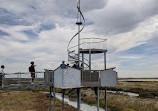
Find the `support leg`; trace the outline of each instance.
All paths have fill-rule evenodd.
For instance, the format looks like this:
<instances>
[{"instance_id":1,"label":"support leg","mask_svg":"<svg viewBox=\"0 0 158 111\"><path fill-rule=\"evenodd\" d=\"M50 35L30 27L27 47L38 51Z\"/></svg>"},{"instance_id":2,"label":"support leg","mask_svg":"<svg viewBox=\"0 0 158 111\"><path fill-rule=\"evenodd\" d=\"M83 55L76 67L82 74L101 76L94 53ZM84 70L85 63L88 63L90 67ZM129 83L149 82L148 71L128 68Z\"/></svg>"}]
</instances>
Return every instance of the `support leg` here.
<instances>
[{"instance_id":1,"label":"support leg","mask_svg":"<svg viewBox=\"0 0 158 111\"><path fill-rule=\"evenodd\" d=\"M107 98L106 87L105 88L105 111L107 111Z\"/></svg>"},{"instance_id":2,"label":"support leg","mask_svg":"<svg viewBox=\"0 0 158 111\"><path fill-rule=\"evenodd\" d=\"M64 99L65 89L62 89L62 111L64 111Z\"/></svg>"},{"instance_id":3,"label":"support leg","mask_svg":"<svg viewBox=\"0 0 158 111\"><path fill-rule=\"evenodd\" d=\"M99 111L99 87L97 87L97 111Z\"/></svg>"},{"instance_id":4,"label":"support leg","mask_svg":"<svg viewBox=\"0 0 158 111\"><path fill-rule=\"evenodd\" d=\"M55 88L53 88L53 111L55 111Z\"/></svg>"},{"instance_id":5,"label":"support leg","mask_svg":"<svg viewBox=\"0 0 158 111\"><path fill-rule=\"evenodd\" d=\"M49 111L51 111L51 99L52 87L50 85L50 89L49 98Z\"/></svg>"},{"instance_id":6,"label":"support leg","mask_svg":"<svg viewBox=\"0 0 158 111\"><path fill-rule=\"evenodd\" d=\"M80 107L81 105L81 88L78 88L77 90L78 100L77 105L78 111L82 110L81 109Z\"/></svg>"},{"instance_id":7,"label":"support leg","mask_svg":"<svg viewBox=\"0 0 158 111\"><path fill-rule=\"evenodd\" d=\"M94 87L95 94L96 94L97 106L97 111L99 111L99 87Z\"/></svg>"}]
</instances>

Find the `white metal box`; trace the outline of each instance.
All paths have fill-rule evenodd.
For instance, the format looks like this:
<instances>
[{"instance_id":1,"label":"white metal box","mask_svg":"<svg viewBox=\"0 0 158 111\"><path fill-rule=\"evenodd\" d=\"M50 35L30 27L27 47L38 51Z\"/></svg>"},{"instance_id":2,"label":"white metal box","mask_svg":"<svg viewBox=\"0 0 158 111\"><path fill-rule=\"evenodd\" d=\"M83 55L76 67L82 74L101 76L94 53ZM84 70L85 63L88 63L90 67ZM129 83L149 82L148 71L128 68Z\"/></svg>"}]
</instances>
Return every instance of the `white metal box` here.
<instances>
[{"instance_id":1,"label":"white metal box","mask_svg":"<svg viewBox=\"0 0 158 111\"><path fill-rule=\"evenodd\" d=\"M61 69L60 67L58 68L54 71L54 87L57 88L68 88L81 87L81 70L76 69L74 68L68 67L65 69Z\"/></svg>"},{"instance_id":2,"label":"white metal box","mask_svg":"<svg viewBox=\"0 0 158 111\"><path fill-rule=\"evenodd\" d=\"M107 70L101 71L100 73L101 87L112 86L116 86L118 82L117 72L111 69L109 69Z\"/></svg>"},{"instance_id":3,"label":"white metal box","mask_svg":"<svg viewBox=\"0 0 158 111\"><path fill-rule=\"evenodd\" d=\"M53 83L53 70L49 70L45 69L44 78L44 83L48 85L52 85Z\"/></svg>"}]
</instances>

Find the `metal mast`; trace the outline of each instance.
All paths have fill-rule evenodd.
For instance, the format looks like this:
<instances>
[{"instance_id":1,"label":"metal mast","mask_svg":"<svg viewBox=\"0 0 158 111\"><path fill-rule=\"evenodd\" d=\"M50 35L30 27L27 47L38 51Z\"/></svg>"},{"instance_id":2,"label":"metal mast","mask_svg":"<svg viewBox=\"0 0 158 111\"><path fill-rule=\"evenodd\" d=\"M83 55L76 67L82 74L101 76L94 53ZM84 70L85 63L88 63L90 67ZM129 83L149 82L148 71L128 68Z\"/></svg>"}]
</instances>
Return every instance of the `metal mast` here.
<instances>
[{"instance_id":1,"label":"metal mast","mask_svg":"<svg viewBox=\"0 0 158 111\"><path fill-rule=\"evenodd\" d=\"M78 10L77 23L76 23L78 26L78 61L80 65L80 50L79 52L80 48L80 25L82 25L81 19L80 8L80 0L79 0L77 6ZM79 22L78 20L79 17Z\"/></svg>"},{"instance_id":2,"label":"metal mast","mask_svg":"<svg viewBox=\"0 0 158 111\"><path fill-rule=\"evenodd\" d=\"M80 9L80 0L78 0L77 5L77 9L78 11L77 16L77 20L76 25L78 25L78 31L70 40L67 47L68 56L70 61L76 61L81 62L80 57L80 44L81 46L80 41L80 33L84 28L85 20L83 15ZM76 36L78 39L78 44L74 46L69 47L71 46L70 45L72 41ZM75 49L72 48L77 48L77 50Z\"/></svg>"}]
</instances>

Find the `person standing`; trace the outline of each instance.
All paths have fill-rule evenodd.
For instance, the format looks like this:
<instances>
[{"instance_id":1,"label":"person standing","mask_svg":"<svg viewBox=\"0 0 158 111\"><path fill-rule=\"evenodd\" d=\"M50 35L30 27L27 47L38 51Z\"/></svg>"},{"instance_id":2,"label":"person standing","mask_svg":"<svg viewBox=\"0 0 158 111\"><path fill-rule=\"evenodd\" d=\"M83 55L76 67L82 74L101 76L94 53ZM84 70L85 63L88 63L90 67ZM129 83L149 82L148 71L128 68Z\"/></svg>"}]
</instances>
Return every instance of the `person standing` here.
<instances>
[{"instance_id":1,"label":"person standing","mask_svg":"<svg viewBox=\"0 0 158 111\"><path fill-rule=\"evenodd\" d=\"M75 68L78 68L79 70L79 62L77 61L75 61L75 64L71 67Z\"/></svg>"},{"instance_id":2,"label":"person standing","mask_svg":"<svg viewBox=\"0 0 158 111\"><path fill-rule=\"evenodd\" d=\"M31 84L34 84L34 82L33 82L35 78L35 68L36 64L35 66L33 61L32 60L31 65L29 68L29 72L31 73L31 79L32 77Z\"/></svg>"},{"instance_id":3,"label":"person standing","mask_svg":"<svg viewBox=\"0 0 158 111\"><path fill-rule=\"evenodd\" d=\"M62 64L60 64L61 69L66 69L66 66L65 61L62 61Z\"/></svg>"},{"instance_id":4,"label":"person standing","mask_svg":"<svg viewBox=\"0 0 158 111\"><path fill-rule=\"evenodd\" d=\"M4 70L5 66L3 65L1 65L0 76L0 85L1 87L3 83L3 79L2 81L4 74Z\"/></svg>"}]
</instances>

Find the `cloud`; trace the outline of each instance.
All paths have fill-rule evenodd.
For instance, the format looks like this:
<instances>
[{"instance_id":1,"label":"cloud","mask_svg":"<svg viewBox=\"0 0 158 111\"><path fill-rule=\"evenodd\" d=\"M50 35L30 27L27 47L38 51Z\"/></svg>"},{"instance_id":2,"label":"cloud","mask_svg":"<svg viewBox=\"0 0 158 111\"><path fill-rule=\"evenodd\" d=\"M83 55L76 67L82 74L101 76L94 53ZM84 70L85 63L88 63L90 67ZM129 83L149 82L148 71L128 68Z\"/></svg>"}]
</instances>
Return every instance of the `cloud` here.
<instances>
[{"instance_id":1,"label":"cloud","mask_svg":"<svg viewBox=\"0 0 158 111\"><path fill-rule=\"evenodd\" d=\"M67 45L72 36L77 32L78 28L75 24L76 20L77 12L76 6L77 0L63 0L65 1L57 0L29 0L25 1L17 0L0 0L0 56L0 64L6 64L6 72L27 71L31 61L35 61L37 65L37 70L50 69L54 69L59 66L60 62L63 60L67 60ZM81 0L81 9L86 20L86 24L85 28L81 34L83 38L91 37L108 38L107 44L108 48L107 61L107 67L118 67L115 69L119 72L119 76L131 77L129 76L137 77L140 75L141 78L144 72L146 77L152 77L156 76L157 64L158 63L157 58L157 44L158 19L158 15L157 0L131 0L125 0L100 0L96 2L96 0ZM104 64L103 55L96 55L92 57L93 61L93 67L100 69L104 69ZM71 45L75 45L77 38L76 38ZM148 73L153 73L149 76Z\"/></svg>"},{"instance_id":2,"label":"cloud","mask_svg":"<svg viewBox=\"0 0 158 111\"><path fill-rule=\"evenodd\" d=\"M154 38L153 35L156 31L157 33L157 20L158 16L156 15L157 16L153 16L153 17L146 20L141 23L137 26L138 27L129 32L119 34L115 35L111 35L108 40L108 46L110 54L112 52L114 52L125 51L135 47L139 46L143 44L150 44L151 39Z\"/></svg>"},{"instance_id":3,"label":"cloud","mask_svg":"<svg viewBox=\"0 0 158 111\"><path fill-rule=\"evenodd\" d=\"M11 27L7 25L3 26L0 26L0 30L1 30L9 35L11 35L10 38L11 40L11 38L15 40L15 39L18 40L28 40L28 37L23 33L20 31L27 30L31 30L36 26L21 26L23 25L19 26L11 26Z\"/></svg>"},{"instance_id":4,"label":"cloud","mask_svg":"<svg viewBox=\"0 0 158 111\"><path fill-rule=\"evenodd\" d=\"M133 56L121 56L118 58L129 59L139 59L143 57Z\"/></svg>"},{"instance_id":5,"label":"cloud","mask_svg":"<svg viewBox=\"0 0 158 111\"><path fill-rule=\"evenodd\" d=\"M109 34L107 33L114 34L126 32L127 32L137 27L138 24L147 19L157 14L158 14L158 9L156 5L157 0L149 0L151 1L145 0L125 0L127 1L121 0L110 0L104 8L96 10L93 10L86 15L91 21L95 22L95 26L93 31L97 32L95 33Z\"/></svg>"},{"instance_id":6,"label":"cloud","mask_svg":"<svg viewBox=\"0 0 158 111\"><path fill-rule=\"evenodd\" d=\"M45 31L46 30L39 32L37 36L38 36L36 40L34 40L27 36L22 30L31 30L29 29L35 30L33 29L37 27L27 26L23 27L19 26L12 27L8 27L7 26L8 30L5 28L0 28L2 29L10 34L11 35L7 37L7 35L4 39L0 39L0 45L1 49L0 52L1 52L0 56L2 59L1 58L1 63L7 63L8 69L7 71L11 71L15 72L20 70L21 71L27 71L28 67L30 61L35 61L35 62L38 66L40 70L46 69L47 67L52 69L58 67L61 61L64 60L66 61L67 59L67 52L66 50L67 44L71 37L72 29L69 27L61 27L57 25L56 25L54 29ZM13 36L17 35L20 34L24 36L20 36L20 37L24 37L23 39L18 37L18 39ZM23 64L19 67L15 66L12 65L16 63L19 64ZM25 40L25 37L28 37L27 38L26 42L22 42L19 40ZM17 33L19 33L18 34L14 34ZM26 64L28 65L23 65ZM21 67L24 66L26 67Z\"/></svg>"}]
</instances>

